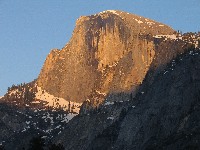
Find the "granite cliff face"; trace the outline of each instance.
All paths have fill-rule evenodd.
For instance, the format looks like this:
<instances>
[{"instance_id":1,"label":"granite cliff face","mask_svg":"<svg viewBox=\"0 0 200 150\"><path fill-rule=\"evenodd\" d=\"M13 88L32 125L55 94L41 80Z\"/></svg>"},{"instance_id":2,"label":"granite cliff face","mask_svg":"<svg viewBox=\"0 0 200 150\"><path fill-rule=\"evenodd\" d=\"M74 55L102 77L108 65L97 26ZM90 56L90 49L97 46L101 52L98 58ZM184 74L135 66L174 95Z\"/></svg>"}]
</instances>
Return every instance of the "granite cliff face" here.
<instances>
[{"instance_id":1,"label":"granite cliff face","mask_svg":"<svg viewBox=\"0 0 200 150\"><path fill-rule=\"evenodd\" d=\"M171 35L175 32L173 29L161 23L156 22L152 20L124 12L111 10L109 11L105 11L95 15L87 16L83 16L78 19L71 39L67 45L61 50L52 50L48 56L37 80L37 85L51 94L71 101L82 102L88 99L97 99L93 101L94 105L98 105L105 97L109 93L125 92L136 91L137 87L143 80L156 54L156 45L153 36L160 35Z\"/></svg>"}]
</instances>

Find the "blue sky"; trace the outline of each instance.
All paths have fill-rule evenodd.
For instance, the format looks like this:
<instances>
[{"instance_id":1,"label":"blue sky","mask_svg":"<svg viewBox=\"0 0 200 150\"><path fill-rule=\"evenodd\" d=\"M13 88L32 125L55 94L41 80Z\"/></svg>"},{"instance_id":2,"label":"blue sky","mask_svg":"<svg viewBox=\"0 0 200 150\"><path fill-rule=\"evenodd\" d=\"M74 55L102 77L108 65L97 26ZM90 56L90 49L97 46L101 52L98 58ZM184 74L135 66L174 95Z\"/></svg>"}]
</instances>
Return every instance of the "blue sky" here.
<instances>
[{"instance_id":1,"label":"blue sky","mask_svg":"<svg viewBox=\"0 0 200 150\"><path fill-rule=\"evenodd\" d=\"M176 30L180 30L184 32L190 31L195 32L200 31L200 0L72 0L74 1L66 0L0 0L0 95L3 95L6 91L8 86L25 82L29 82L37 78L47 55L52 48L62 48L67 43L70 38L75 25L75 22L78 17L82 15L88 15L100 12L104 10L109 10L116 9L125 11L149 18L169 25Z\"/></svg>"}]
</instances>

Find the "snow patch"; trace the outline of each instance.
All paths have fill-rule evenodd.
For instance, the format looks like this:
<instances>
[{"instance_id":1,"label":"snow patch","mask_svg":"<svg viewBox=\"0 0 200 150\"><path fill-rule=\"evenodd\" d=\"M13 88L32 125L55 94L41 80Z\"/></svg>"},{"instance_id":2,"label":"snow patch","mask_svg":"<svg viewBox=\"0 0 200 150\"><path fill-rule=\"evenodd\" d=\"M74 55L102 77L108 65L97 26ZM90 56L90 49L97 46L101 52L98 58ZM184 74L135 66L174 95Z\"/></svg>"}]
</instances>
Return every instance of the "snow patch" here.
<instances>
[{"instance_id":1,"label":"snow patch","mask_svg":"<svg viewBox=\"0 0 200 150\"><path fill-rule=\"evenodd\" d=\"M30 121L26 121L26 124L30 124Z\"/></svg>"},{"instance_id":2,"label":"snow patch","mask_svg":"<svg viewBox=\"0 0 200 150\"><path fill-rule=\"evenodd\" d=\"M180 38L178 37L174 34L170 35L156 35L153 37L158 38L172 39L175 40Z\"/></svg>"},{"instance_id":3,"label":"snow patch","mask_svg":"<svg viewBox=\"0 0 200 150\"><path fill-rule=\"evenodd\" d=\"M18 89L14 89L16 90L13 90L9 92L9 96L14 95L18 92L19 92Z\"/></svg>"},{"instance_id":4,"label":"snow patch","mask_svg":"<svg viewBox=\"0 0 200 150\"><path fill-rule=\"evenodd\" d=\"M189 54L192 55L193 53L193 51L190 51Z\"/></svg>"},{"instance_id":5,"label":"snow patch","mask_svg":"<svg viewBox=\"0 0 200 150\"><path fill-rule=\"evenodd\" d=\"M109 105L113 105L115 103L113 102L107 102L103 105L105 106Z\"/></svg>"},{"instance_id":6,"label":"snow patch","mask_svg":"<svg viewBox=\"0 0 200 150\"><path fill-rule=\"evenodd\" d=\"M70 113L66 116L65 116L61 122L63 122L68 123L71 119L77 115L77 114Z\"/></svg>"},{"instance_id":7,"label":"snow patch","mask_svg":"<svg viewBox=\"0 0 200 150\"><path fill-rule=\"evenodd\" d=\"M164 74L165 74L169 71L165 71Z\"/></svg>"},{"instance_id":8,"label":"snow patch","mask_svg":"<svg viewBox=\"0 0 200 150\"><path fill-rule=\"evenodd\" d=\"M25 128L20 132L25 132L26 130L26 128Z\"/></svg>"},{"instance_id":9,"label":"snow patch","mask_svg":"<svg viewBox=\"0 0 200 150\"><path fill-rule=\"evenodd\" d=\"M197 48L199 44L199 43L198 39L195 43L195 48ZM0 98L1 98L1 97L0 96Z\"/></svg>"},{"instance_id":10,"label":"snow patch","mask_svg":"<svg viewBox=\"0 0 200 150\"><path fill-rule=\"evenodd\" d=\"M34 104L39 104L41 102L37 100L32 102Z\"/></svg>"},{"instance_id":11,"label":"snow patch","mask_svg":"<svg viewBox=\"0 0 200 150\"><path fill-rule=\"evenodd\" d=\"M112 13L116 15L120 15L114 10L106 10L108 11L103 11L98 14L101 14L109 12Z\"/></svg>"},{"instance_id":12,"label":"snow patch","mask_svg":"<svg viewBox=\"0 0 200 150\"><path fill-rule=\"evenodd\" d=\"M96 91L98 94L106 96L106 93L101 92L97 90Z\"/></svg>"},{"instance_id":13,"label":"snow patch","mask_svg":"<svg viewBox=\"0 0 200 150\"><path fill-rule=\"evenodd\" d=\"M148 22L150 21L146 22L147 24L151 26L152 25L156 23L152 22Z\"/></svg>"},{"instance_id":14,"label":"snow patch","mask_svg":"<svg viewBox=\"0 0 200 150\"><path fill-rule=\"evenodd\" d=\"M109 69L110 68L117 66L118 62L113 63L112 65L108 65Z\"/></svg>"},{"instance_id":15,"label":"snow patch","mask_svg":"<svg viewBox=\"0 0 200 150\"><path fill-rule=\"evenodd\" d=\"M115 10L107 10L107 12L110 12L114 14L119 15Z\"/></svg>"},{"instance_id":16,"label":"snow patch","mask_svg":"<svg viewBox=\"0 0 200 150\"><path fill-rule=\"evenodd\" d=\"M135 22L136 20L139 24L143 23L141 20L135 19Z\"/></svg>"},{"instance_id":17,"label":"snow patch","mask_svg":"<svg viewBox=\"0 0 200 150\"><path fill-rule=\"evenodd\" d=\"M59 57L59 59L64 60L66 58L62 57Z\"/></svg>"},{"instance_id":18,"label":"snow patch","mask_svg":"<svg viewBox=\"0 0 200 150\"><path fill-rule=\"evenodd\" d=\"M52 116L48 113L41 118L44 119L46 123L49 119L50 121L50 123L53 124L54 123L53 118L54 117L50 117Z\"/></svg>"},{"instance_id":19,"label":"snow patch","mask_svg":"<svg viewBox=\"0 0 200 150\"><path fill-rule=\"evenodd\" d=\"M74 113L79 113L80 107L83 104L81 103L80 103L68 101L62 98L58 97L56 97L50 94L44 90L42 90L42 88L37 86L37 91L38 91L35 95L37 100L35 101L31 103L40 103L40 101L37 101L40 100L47 102L46 106L49 106L55 108L61 108L66 111L67 110L68 110L70 106L71 111L76 112Z\"/></svg>"},{"instance_id":20,"label":"snow patch","mask_svg":"<svg viewBox=\"0 0 200 150\"><path fill-rule=\"evenodd\" d=\"M58 126L54 128L57 129L61 127L61 125L58 125Z\"/></svg>"},{"instance_id":21,"label":"snow patch","mask_svg":"<svg viewBox=\"0 0 200 150\"><path fill-rule=\"evenodd\" d=\"M86 102L90 102L90 99L86 99Z\"/></svg>"},{"instance_id":22,"label":"snow patch","mask_svg":"<svg viewBox=\"0 0 200 150\"><path fill-rule=\"evenodd\" d=\"M109 117L106 119L114 120L114 117Z\"/></svg>"}]
</instances>

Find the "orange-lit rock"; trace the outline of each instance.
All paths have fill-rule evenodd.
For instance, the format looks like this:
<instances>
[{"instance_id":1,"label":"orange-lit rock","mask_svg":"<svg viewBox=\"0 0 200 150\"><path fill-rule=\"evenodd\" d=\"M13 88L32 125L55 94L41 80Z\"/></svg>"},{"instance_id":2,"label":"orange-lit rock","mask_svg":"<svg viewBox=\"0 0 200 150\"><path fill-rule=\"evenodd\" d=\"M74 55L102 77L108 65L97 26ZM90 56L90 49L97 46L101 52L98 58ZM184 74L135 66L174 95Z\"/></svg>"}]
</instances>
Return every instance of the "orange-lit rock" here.
<instances>
[{"instance_id":1,"label":"orange-lit rock","mask_svg":"<svg viewBox=\"0 0 200 150\"><path fill-rule=\"evenodd\" d=\"M158 34L168 35L173 34L174 30L166 25L156 22L152 20L124 12L109 10L110 11L105 11L95 15L87 16L83 16L78 19L71 39L67 45L61 50L52 50L46 59L37 81L37 85L55 96L64 98L71 101L82 102L88 98L95 97L95 95L100 98L104 97L109 93L134 91L143 80L154 58L155 52L154 36Z\"/></svg>"}]
</instances>

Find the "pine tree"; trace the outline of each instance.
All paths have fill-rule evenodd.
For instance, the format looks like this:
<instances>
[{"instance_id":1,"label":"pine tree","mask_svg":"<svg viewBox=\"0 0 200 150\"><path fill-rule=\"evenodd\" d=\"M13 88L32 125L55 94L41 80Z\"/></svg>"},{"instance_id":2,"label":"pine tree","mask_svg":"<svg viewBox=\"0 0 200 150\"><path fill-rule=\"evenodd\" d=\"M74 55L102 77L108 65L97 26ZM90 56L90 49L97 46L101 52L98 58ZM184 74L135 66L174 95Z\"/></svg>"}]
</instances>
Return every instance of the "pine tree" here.
<instances>
[{"instance_id":1,"label":"pine tree","mask_svg":"<svg viewBox=\"0 0 200 150\"><path fill-rule=\"evenodd\" d=\"M52 144L49 148L49 150L65 150L64 146L63 145L59 143L58 145L54 144Z\"/></svg>"},{"instance_id":2,"label":"pine tree","mask_svg":"<svg viewBox=\"0 0 200 150\"><path fill-rule=\"evenodd\" d=\"M71 105L69 100L68 109L69 114L71 111Z\"/></svg>"},{"instance_id":3,"label":"pine tree","mask_svg":"<svg viewBox=\"0 0 200 150\"><path fill-rule=\"evenodd\" d=\"M45 143L44 139L41 138L41 136L39 137L35 137L31 139L29 145L29 149L27 150L44 150Z\"/></svg>"},{"instance_id":4,"label":"pine tree","mask_svg":"<svg viewBox=\"0 0 200 150\"><path fill-rule=\"evenodd\" d=\"M0 145L0 150L5 150L5 147L2 145Z\"/></svg>"}]
</instances>

